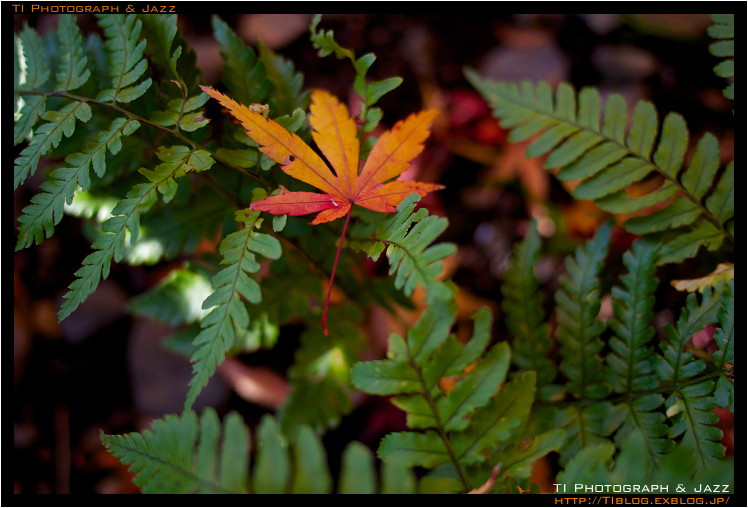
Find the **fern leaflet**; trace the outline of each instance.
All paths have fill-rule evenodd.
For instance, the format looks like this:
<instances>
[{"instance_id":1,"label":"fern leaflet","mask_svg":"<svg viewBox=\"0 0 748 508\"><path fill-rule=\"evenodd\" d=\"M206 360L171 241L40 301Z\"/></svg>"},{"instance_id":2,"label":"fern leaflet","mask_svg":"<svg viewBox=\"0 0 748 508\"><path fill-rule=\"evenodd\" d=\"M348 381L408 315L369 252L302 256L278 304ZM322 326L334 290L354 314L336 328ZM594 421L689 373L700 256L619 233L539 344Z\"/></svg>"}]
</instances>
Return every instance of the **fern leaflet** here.
<instances>
[{"instance_id":1,"label":"fern leaflet","mask_svg":"<svg viewBox=\"0 0 748 508\"><path fill-rule=\"evenodd\" d=\"M115 155L121 148L121 137L131 135L141 124L135 120L127 121L122 118L116 118L111 124L108 130L98 133L83 151L65 157L66 166L54 170L41 186L43 192L33 196L30 204L25 207L19 219L20 224L16 249L22 249L35 243L40 244L45 237L50 238L54 231L54 226L61 221L63 213L63 205L71 202L78 186L85 192L90 186L89 170L91 166L99 177L103 176L106 169L106 150Z\"/></svg>"},{"instance_id":2,"label":"fern leaflet","mask_svg":"<svg viewBox=\"0 0 748 508\"><path fill-rule=\"evenodd\" d=\"M667 243L659 253L658 264L677 262L694 255L701 245L714 252L726 240L733 241L732 187L720 184L710 193L718 172L719 150L716 138L708 133L701 138L687 168L683 169L689 134L683 117L673 112L667 115L659 132L657 114L653 105L646 101L637 102L633 112L631 125L626 135L626 107L623 97L613 94L606 100L604 114L599 91L586 87L577 94L569 84L561 84L554 95L548 84L493 82L485 80L472 71L467 71L468 79L490 103L503 126L511 130L508 140L516 142L537 136L527 149L527 155L533 157L548 153L545 168L561 168L557 175L562 180L581 180L571 192L575 198L593 200L605 210L616 213L640 212L654 205L668 205L654 212L631 218L623 225L631 232L650 235ZM651 174L659 187L647 195L632 197L624 189L637 182L650 181ZM691 235L664 234L686 226L690 228ZM721 183L731 175L730 169L723 171ZM723 209L723 203L731 203Z\"/></svg>"},{"instance_id":3,"label":"fern leaflet","mask_svg":"<svg viewBox=\"0 0 748 508\"><path fill-rule=\"evenodd\" d=\"M90 76L90 71L86 68L87 60L83 44L83 37L77 25L74 15L61 15L59 19L58 35L60 45L59 49L61 58L56 76L57 83L56 90L61 91L67 91L74 90L86 83Z\"/></svg>"},{"instance_id":4,"label":"fern leaflet","mask_svg":"<svg viewBox=\"0 0 748 508\"><path fill-rule=\"evenodd\" d=\"M213 15L211 19L213 34L221 49L221 56L223 60L222 79L231 97L242 104L260 103L265 101L270 90L271 82L266 76L263 64L257 57L253 49L245 44L219 16Z\"/></svg>"},{"instance_id":5,"label":"fern leaflet","mask_svg":"<svg viewBox=\"0 0 748 508\"><path fill-rule=\"evenodd\" d=\"M104 31L107 40L105 44L108 54L110 70L111 88L104 90L98 94L97 100L104 102L112 102L129 103L143 95L151 85L152 79L148 78L135 85L146 71L148 63L143 55L146 44L145 40L138 42L140 34L142 23L135 15L107 14L97 16L99 24Z\"/></svg>"},{"instance_id":6,"label":"fern leaflet","mask_svg":"<svg viewBox=\"0 0 748 508\"><path fill-rule=\"evenodd\" d=\"M534 370L538 376L537 384L541 387L551 382L556 377L556 367L547 357L552 347L548 326L545 321L542 299L543 295L539 291L539 283L534 273L534 266L540 254L540 236L537 230L537 225L534 220L529 224L526 238L516 246L509 266L503 273L504 282L502 286L502 308L505 312L507 329L513 338L512 347L512 362L522 370Z\"/></svg>"},{"instance_id":7,"label":"fern leaflet","mask_svg":"<svg viewBox=\"0 0 748 508\"><path fill-rule=\"evenodd\" d=\"M76 119L85 123L91 119L92 113L90 106L84 102L75 101L68 104L58 111L48 111L41 117L48 121L37 128L26 149L25 147L15 162L14 171L14 188L18 188L26 179L29 175L34 173L38 165L41 156L45 154L53 147L58 147L63 135L69 138L74 132Z\"/></svg>"},{"instance_id":8,"label":"fern leaflet","mask_svg":"<svg viewBox=\"0 0 748 508\"><path fill-rule=\"evenodd\" d=\"M728 378L732 373L734 362L734 328L735 324L734 301L734 281L729 281L728 286L729 290L723 292L721 298L721 307L718 313L718 319L720 326L715 333L715 341L719 349L712 354L712 360L715 366L722 370L723 375L718 378L715 389L715 399L719 407L727 407L734 414L734 385L732 380Z\"/></svg>"},{"instance_id":9,"label":"fern leaflet","mask_svg":"<svg viewBox=\"0 0 748 508\"><path fill-rule=\"evenodd\" d=\"M567 257L565 261L567 272L560 280L561 288L554 294L557 305L558 327L555 334L561 346L561 357L560 370L567 378L567 390L577 397L597 399L607 396L608 388L602 377L602 364L596 356L601 350L603 345L599 338L606 325L596 319L600 309L600 292L598 275L603 265L612 228L609 222L600 226L593 239L584 246L577 249L574 257Z\"/></svg>"},{"instance_id":10,"label":"fern leaflet","mask_svg":"<svg viewBox=\"0 0 748 508\"><path fill-rule=\"evenodd\" d=\"M43 87L50 77L42 41L37 32L25 24L20 34L15 37L15 72L14 91L39 89ZM15 117L14 132L14 145L18 144L27 137L38 120L45 113L46 103L46 97L42 95L36 95L24 98L18 97Z\"/></svg>"},{"instance_id":11,"label":"fern leaflet","mask_svg":"<svg viewBox=\"0 0 748 508\"><path fill-rule=\"evenodd\" d=\"M709 50L714 56L729 58L719 63L714 69L715 74L730 80L734 79L734 14L716 14L711 16L715 24L708 28L708 34L715 39L723 39L710 45ZM723 93L729 99L734 100L734 84L730 83L725 89Z\"/></svg>"},{"instance_id":12,"label":"fern leaflet","mask_svg":"<svg viewBox=\"0 0 748 508\"><path fill-rule=\"evenodd\" d=\"M128 193L124 200L118 203L112 212L112 216L101 226L104 233L95 240L92 246L95 250L85 258L82 266L75 274L78 278L71 284L69 290L64 296L65 300L58 314L60 320L64 319L78 307L97 287L101 278L108 278L111 261L119 261L123 258L128 230L131 242L136 241L139 230L139 220L140 214L151 207L157 199L157 192L162 192L165 201L170 201L176 190L176 183L174 179L182 176L189 170L202 171L213 165L213 160L207 152L195 150L182 146L176 146L169 148L160 148L157 155L162 162L152 171L141 167L141 173L151 181L135 185Z\"/></svg>"},{"instance_id":13,"label":"fern leaflet","mask_svg":"<svg viewBox=\"0 0 748 508\"><path fill-rule=\"evenodd\" d=\"M420 197L416 194L412 194L403 200L397 207L397 213L384 219L377 227L372 235L376 240L365 248L368 256L376 261L385 249L390 266L389 275L395 275L395 287L403 290L407 297L412 294L416 286L420 285L426 290L428 301L448 298L450 291L446 283L436 280L441 271L441 260L455 253L457 246L447 243L432 244L448 225L447 219L429 215L427 210L422 208L414 213L414 208Z\"/></svg>"},{"instance_id":14,"label":"fern leaflet","mask_svg":"<svg viewBox=\"0 0 748 508\"><path fill-rule=\"evenodd\" d=\"M259 213L240 209L234 218L245 226L241 230L228 235L221 243L219 249L224 258L222 263L228 265L217 273L212 280L214 291L203 303L203 309L213 308L201 321L202 330L193 342L197 348L191 359L193 366L193 374L185 403L185 409L190 407L224 358L226 352L237 344L237 330L246 329L249 325L249 317L243 298L252 303L259 303L262 298L260 287L248 274L258 272L260 265L256 260L255 253L261 254L270 259L278 259L282 253L280 243L272 236L254 231L259 217Z\"/></svg>"},{"instance_id":15,"label":"fern leaflet","mask_svg":"<svg viewBox=\"0 0 748 508\"><path fill-rule=\"evenodd\" d=\"M326 452L320 440L309 427L301 426L291 439L282 434L276 421L270 414L263 417L257 430L255 451L251 452L250 432L238 414L232 411L220 422L214 409L208 407L200 417L188 410L181 415L170 415L154 422L149 430L122 435L100 435L103 445L135 474L134 481L144 493L183 494L251 493L330 494L334 489ZM379 493L416 493L418 488L414 472L409 468L383 463L378 483L373 454L362 443L352 442L343 451L341 473L336 492L350 494ZM419 490L426 493L435 491L440 486L431 482L422 482ZM254 465L249 466L254 454Z\"/></svg>"}]
</instances>

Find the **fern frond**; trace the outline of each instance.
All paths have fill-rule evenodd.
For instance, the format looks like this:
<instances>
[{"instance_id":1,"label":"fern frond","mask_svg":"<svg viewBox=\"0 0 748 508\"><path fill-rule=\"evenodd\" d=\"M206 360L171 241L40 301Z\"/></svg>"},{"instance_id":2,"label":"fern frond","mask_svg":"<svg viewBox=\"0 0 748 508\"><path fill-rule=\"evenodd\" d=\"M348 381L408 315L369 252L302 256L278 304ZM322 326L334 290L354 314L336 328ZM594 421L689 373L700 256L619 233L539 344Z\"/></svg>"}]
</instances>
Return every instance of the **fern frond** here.
<instances>
[{"instance_id":1,"label":"fern frond","mask_svg":"<svg viewBox=\"0 0 748 508\"><path fill-rule=\"evenodd\" d=\"M685 122L679 114L671 113L666 116L660 130L655 107L647 101L639 101L634 108L630 127L626 133L626 108L623 98L614 94L607 99L604 110L599 92L592 88L584 88L578 93L568 84L559 85L554 96L548 84L492 82L469 70L466 77L492 105L494 114L505 128L512 129L508 139L515 142L537 136L527 149L527 156L548 155L544 166L549 169L560 168L557 176L562 180L581 180L571 193L578 199L595 200L600 207L615 213L634 213L655 205L667 205L654 212L632 218L624 223L625 229L638 234L649 234L657 240L669 239L663 233L682 226L690 226L694 233L685 241L671 244L661 251L658 264L677 262L694 255L701 245L716 251L726 239L733 241L733 235L727 222L733 218L731 212L718 213L718 205L729 198L726 187L718 187L709 193L718 171L719 152L716 139L708 133L702 137L688 167L683 170L689 135ZM630 197L625 190L631 184L647 180L653 173L663 181L656 190L644 196ZM708 194L713 206L705 206L704 199Z\"/></svg>"},{"instance_id":2,"label":"fern frond","mask_svg":"<svg viewBox=\"0 0 748 508\"><path fill-rule=\"evenodd\" d=\"M77 25L75 15L60 15L57 33L60 45L59 49L61 59L57 70L56 79L57 83L56 90L61 91L75 90L87 82L90 76L90 71L86 68L87 64L82 35Z\"/></svg>"},{"instance_id":3,"label":"fern frond","mask_svg":"<svg viewBox=\"0 0 748 508\"><path fill-rule=\"evenodd\" d=\"M724 457L725 451L724 446L719 442L722 438L722 431L713 425L719 421L718 416L712 411L717 405L712 394L716 383L712 380L707 380L699 383L687 385L676 389L665 403L668 408L667 415L671 418L672 424L668 432L668 437L675 438L682 435L681 445L692 451L696 461L697 470L705 470L718 459Z\"/></svg>"},{"instance_id":4,"label":"fern frond","mask_svg":"<svg viewBox=\"0 0 748 508\"><path fill-rule=\"evenodd\" d=\"M63 135L67 137L71 137L75 129L76 119L85 123L91 119L92 113L90 106L84 102L74 101L56 111L48 111L41 117L48 122L40 125L35 131L27 147L23 149L15 162L14 171L14 188L18 188L26 179L29 175L34 173L38 165L41 156L46 154L53 147L58 147Z\"/></svg>"},{"instance_id":5,"label":"fern frond","mask_svg":"<svg viewBox=\"0 0 748 508\"><path fill-rule=\"evenodd\" d=\"M272 91L269 98L269 106L274 116L290 115L298 108L303 110L307 109L309 102L309 91L302 92L304 77L302 73L296 72L292 62L281 57L258 41L259 57L263 65L267 78L272 85Z\"/></svg>"},{"instance_id":6,"label":"fern frond","mask_svg":"<svg viewBox=\"0 0 748 508\"><path fill-rule=\"evenodd\" d=\"M41 89L47 82L49 78L49 73L43 42L35 30L25 24L19 35L14 37L15 48L14 69L14 91ZM42 95L36 95L21 97L19 93L16 99L16 108L14 118L14 146L28 137L29 133L40 117L44 114L46 107L46 97Z\"/></svg>"},{"instance_id":7,"label":"fern frond","mask_svg":"<svg viewBox=\"0 0 748 508\"><path fill-rule=\"evenodd\" d=\"M721 306L720 296L725 286L722 282L714 288L705 287L700 303L695 293L689 294L686 300L686 304L682 311L675 327L669 324L665 326L667 340L661 342L662 356L657 356L654 365L660 379L673 385L677 385L694 377L705 369L706 365L702 360L697 360L691 352L686 350L686 342L697 332L701 330L706 326L717 321L717 316Z\"/></svg>"},{"instance_id":8,"label":"fern frond","mask_svg":"<svg viewBox=\"0 0 748 508\"><path fill-rule=\"evenodd\" d=\"M533 269L539 257L541 244L536 221L533 219L528 226L526 238L516 245L508 268L503 273L504 281L501 287L502 293L502 308L505 313L506 326L513 338L512 345L512 362L522 370L534 370L538 376L537 382L539 386L547 385L556 377L556 367L547 356L553 346L545 318L542 301L543 296L539 290L539 283Z\"/></svg>"},{"instance_id":9,"label":"fern frond","mask_svg":"<svg viewBox=\"0 0 748 508\"><path fill-rule=\"evenodd\" d=\"M646 395L642 395L615 406L611 412L612 415L617 415L623 422L616 432L615 441L621 449L631 434L635 434L641 438L643 452L639 455L645 459L647 466L656 467L661 459L662 455L672 450L675 443L667 437L668 428L665 424L665 416L662 410L665 400L660 394L651 393Z\"/></svg>"},{"instance_id":10,"label":"fern frond","mask_svg":"<svg viewBox=\"0 0 748 508\"><path fill-rule=\"evenodd\" d=\"M558 323L556 335L561 347L560 351L561 357L560 370L568 379L566 386L568 391L577 397L597 399L607 395L609 388L603 381L602 364L597 356L604 344L598 339L606 325L597 319L600 308L600 290L598 277L605 258L612 229L611 223L607 222L599 227L593 239L584 246L577 249L574 256L564 259L567 273L560 278L561 288L555 292Z\"/></svg>"},{"instance_id":11,"label":"fern frond","mask_svg":"<svg viewBox=\"0 0 748 508\"><path fill-rule=\"evenodd\" d=\"M445 219L429 215L427 210L422 208L414 213L413 211L420 198L417 194L412 194L403 200L397 207L397 213L380 223L373 235L377 241L366 250L370 258L377 260L386 246L386 253L390 266L389 275L395 275L394 285L409 297L417 285L421 285L426 291L428 302L448 297L449 290L444 282L436 280L441 271L441 260L455 253L456 246L449 243L432 244L446 228L449 222Z\"/></svg>"},{"instance_id":12,"label":"fern frond","mask_svg":"<svg viewBox=\"0 0 748 508\"><path fill-rule=\"evenodd\" d=\"M654 330L651 324L653 320L654 293L657 287L656 269L655 264L658 246L653 243L641 240L634 243L629 251L624 254L623 261L628 271L621 279L624 287L613 286L612 290L614 318L608 323L615 335L608 342L611 351L605 358L610 369L608 379L614 391L622 394L651 390L657 387L658 381L650 362L652 355L651 349L646 346L654 338Z\"/></svg>"},{"instance_id":13,"label":"fern frond","mask_svg":"<svg viewBox=\"0 0 748 508\"><path fill-rule=\"evenodd\" d=\"M108 129L97 134L86 146L83 151L67 156L65 160L66 165L53 171L41 186L42 192L33 196L30 204L25 207L19 219L19 228L17 250L27 247L35 243L40 244L44 239L52 236L55 226L62 219L64 203L70 203L78 186L85 192L90 186L89 170L91 166L99 177L103 176L106 169L106 150L115 155L121 148L121 137L131 135L141 124L134 120L128 121L123 118L114 119Z\"/></svg>"},{"instance_id":14,"label":"fern frond","mask_svg":"<svg viewBox=\"0 0 748 508\"><path fill-rule=\"evenodd\" d=\"M727 407L734 414L734 383L727 376L731 375L734 363L734 330L735 324L734 301L734 280L728 283L728 289L723 292L721 298L721 307L718 313L719 328L715 332L714 339L719 349L712 354L712 360L715 366L723 371L723 375L717 380L715 391L715 400L719 407Z\"/></svg>"},{"instance_id":15,"label":"fern frond","mask_svg":"<svg viewBox=\"0 0 748 508\"><path fill-rule=\"evenodd\" d=\"M204 112L200 108L211 98L204 92L194 96L170 100L167 106L167 109L154 112L151 119L156 124L168 127L174 126L186 132L193 132L203 127L209 123L208 119L204 117Z\"/></svg>"},{"instance_id":16,"label":"fern frond","mask_svg":"<svg viewBox=\"0 0 748 508\"><path fill-rule=\"evenodd\" d=\"M121 435L100 434L103 445L135 474L134 482L146 494L248 494L330 494L334 490L326 453L321 441L309 427L301 426L291 439L282 433L275 419L269 415L264 416L256 432L256 448L252 450L249 430L237 413L231 412L220 422L214 409L208 407L200 417L188 410L181 415L168 415L163 419L154 421L149 430ZM372 452L361 443L351 442L343 451L341 475L337 483L337 492L346 494L385 493L416 493L416 477L412 469L397 465L383 464L378 481ZM433 492L444 482L435 482L420 491Z\"/></svg>"},{"instance_id":17,"label":"fern frond","mask_svg":"<svg viewBox=\"0 0 748 508\"><path fill-rule=\"evenodd\" d=\"M92 245L94 251L85 258L82 266L75 274L77 278L70 286L69 290L64 296L65 300L58 314L60 320L64 319L78 307L97 287L101 278L108 278L111 261L119 261L123 258L128 230L131 242L136 241L139 230L139 215L151 207L157 198L157 192L161 192L167 202L172 196L177 187L174 179L182 176L190 170L200 171L208 168L214 163L207 151L193 150L183 146L175 146L170 148L161 148L156 154L163 162L152 171L141 167L141 171L151 182L134 185L123 201L119 202L112 212L112 217L105 222L102 227L104 234L97 238Z\"/></svg>"},{"instance_id":18,"label":"fern frond","mask_svg":"<svg viewBox=\"0 0 748 508\"><path fill-rule=\"evenodd\" d=\"M178 46L172 50L173 45L178 32L177 21L178 15L162 15L156 16L146 14L138 16L138 20L143 23L143 31L148 34L147 43L144 51L154 66L161 70L165 78L176 80L180 77L177 70L177 62L182 53L182 47Z\"/></svg>"},{"instance_id":19,"label":"fern frond","mask_svg":"<svg viewBox=\"0 0 748 508\"><path fill-rule=\"evenodd\" d=\"M266 99L271 87L271 82L266 76L264 67L251 47L247 46L219 16L213 15L211 19L213 34L221 49L221 56L223 60L223 66L222 81L226 86L231 97L242 104L263 103Z\"/></svg>"},{"instance_id":20,"label":"fern frond","mask_svg":"<svg viewBox=\"0 0 748 508\"><path fill-rule=\"evenodd\" d=\"M708 33L713 39L723 39L710 45L709 50L714 56L727 58L714 67L715 74L730 80L734 79L734 14L716 14L711 16L715 24L708 28ZM725 89L723 93L729 99L734 100L734 84L730 83Z\"/></svg>"},{"instance_id":21,"label":"fern frond","mask_svg":"<svg viewBox=\"0 0 748 508\"><path fill-rule=\"evenodd\" d=\"M262 297L259 285L248 275L258 271L260 266L256 259L255 253L260 254L270 259L278 259L281 255L281 244L272 236L255 231L255 225L259 218L259 213L242 210L236 213L236 220L244 225L242 229L227 236L221 243L219 249L224 258L222 263L228 266L219 271L212 279L214 291L203 303L203 309L213 308L208 315L203 318L201 324L202 330L193 342L197 349L191 359L193 366L193 374L185 403L185 409L190 407L224 358L226 352L237 343L237 330L247 329L250 320L243 298L252 303L260 302Z\"/></svg>"},{"instance_id":22,"label":"fern frond","mask_svg":"<svg viewBox=\"0 0 748 508\"><path fill-rule=\"evenodd\" d=\"M146 44L146 40L138 41L143 23L133 14L128 15L118 14L97 15L98 22L106 37L105 47L108 53L111 83L111 88L98 93L97 100L105 102L112 102L129 103L143 95L152 83L151 77L137 83L146 71L148 63L143 55Z\"/></svg>"},{"instance_id":23,"label":"fern frond","mask_svg":"<svg viewBox=\"0 0 748 508\"><path fill-rule=\"evenodd\" d=\"M168 415L162 420L155 421L152 425L152 430L116 436L101 434L102 444L135 474L134 483L141 488L143 493L248 493L247 485L249 461L249 433L237 412L227 415L222 428L215 410L208 408L200 418L192 411L185 412L182 416ZM219 449L219 437L223 441Z\"/></svg>"}]
</instances>

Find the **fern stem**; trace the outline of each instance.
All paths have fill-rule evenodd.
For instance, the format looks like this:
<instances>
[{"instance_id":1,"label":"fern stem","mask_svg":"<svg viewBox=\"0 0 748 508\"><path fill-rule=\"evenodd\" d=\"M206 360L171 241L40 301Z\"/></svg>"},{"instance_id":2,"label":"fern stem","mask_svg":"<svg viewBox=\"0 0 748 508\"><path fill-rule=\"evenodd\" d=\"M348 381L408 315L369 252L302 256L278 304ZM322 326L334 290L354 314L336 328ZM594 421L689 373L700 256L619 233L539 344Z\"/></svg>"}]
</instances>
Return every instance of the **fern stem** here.
<instances>
[{"instance_id":1,"label":"fern stem","mask_svg":"<svg viewBox=\"0 0 748 508\"><path fill-rule=\"evenodd\" d=\"M51 97L59 97L100 106L114 111L177 138L181 141L196 149L203 150L209 152L214 160L227 167L243 174L259 182L267 191L274 187L261 175L252 173L241 167L231 163L216 153L208 149L199 143L189 138L181 133L176 129L170 129L158 124L120 107L114 104L99 101L86 97L76 95L65 92L45 92L28 90L30 91L17 91L21 94L36 95Z\"/></svg>"},{"instance_id":2,"label":"fern stem","mask_svg":"<svg viewBox=\"0 0 748 508\"><path fill-rule=\"evenodd\" d=\"M408 353L408 362L411 367L417 373L422 390L419 394L423 397L432 412L435 423L435 427L440 437L444 444L451 461L461 481L466 492L472 489L460 466L459 460L453 448L440 417L435 401L431 396L430 389L423 375L422 369L416 363L409 345L406 341L406 346Z\"/></svg>"},{"instance_id":3,"label":"fern stem","mask_svg":"<svg viewBox=\"0 0 748 508\"><path fill-rule=\"evenodd\" d=\"M327 322L327 316L331 292L333 285L336 271L344 239L352 213L352 206L347 213L346 218L338 245L334 261L326 294L324 302L324 306L322 318L322 325L324 335L329 335L329 331L326 324Z\"/></svg>"}]
</instances>

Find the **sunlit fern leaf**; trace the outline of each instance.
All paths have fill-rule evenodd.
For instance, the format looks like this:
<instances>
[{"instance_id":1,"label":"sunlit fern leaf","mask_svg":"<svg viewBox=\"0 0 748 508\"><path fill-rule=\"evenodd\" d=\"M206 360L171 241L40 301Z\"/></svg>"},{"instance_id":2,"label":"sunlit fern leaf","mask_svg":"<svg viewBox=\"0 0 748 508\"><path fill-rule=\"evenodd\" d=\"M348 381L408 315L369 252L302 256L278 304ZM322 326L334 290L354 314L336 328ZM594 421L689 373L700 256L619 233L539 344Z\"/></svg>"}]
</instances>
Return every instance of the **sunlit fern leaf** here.
<instances>
[{"instance_id":1,"label":"sunlit fern leaf","mask_svg":"<svg viewBox=\"0 0 748 508\"><path fill-rule=\"evenodd\" d=\"M573 197L594 201L603 208L614 213L644 213L625 222L624 227L633 233L649 235L665 244L657 264L678 262L695 255L701 246L715 251L727 240L732 243L732 192L728 184L712 186L719 177L719 152L716 138L707 132L698 142L693 156L685 169L685 155L689 146L689 133L683 118L676 113L667 114L660 129L655 107L647 101L639 101L633 109L630 127L626 130L627 115L625 101L615 93L607 98L604 109L598 90L591 88L582 89L578 94L567 84L560 84L554 96L547 84L492 82L469 70L465 75L494 108L493 113L510 132L509 137L512 142L536 137L526 150L529 157L546 155L545 168L559 168L558 178L579 181L572 191ZM660 185L644 196L630 196L626 190L633 183L656 181ZM668 246L673 237L667 234L681 226L691 226L691 237ZM655 205L664 205L652 213L644 210ZM722 175L732 175L729 166Z\"/></svg>"},{"instance_id":2,"label":"sunlit fern leaf","mask_svg":"<svg viewBox=\"0 0 748 508\"><path fill-rule=\"evenodd\" d=\"M265 73L264 67L252 48L246 45L220 17L214 14L211 18L213 34L220 47L223 64L222 81L226 86L230 96L241 104L264 103L271 88L271 83Z\"/></svg>"},{"instance_id":3,"label":"sunlit fern leaf","mask_svg":"<svg viewBox=\"0 0 748 508\"><path fill-rule=\"evenodd\" d=\"M28 145L21 153L15 162L14 171L14 188L20 186L30 174L34 173L38 165L41 156L45 154L53 147L58 147L63 135L67 137L72 136L76 126L76 120L86 123L92 118L92 112L90 107L86 102L72 101L59 110L48 111L42 115L42 119L47 121L36 128Z\"/></svg>"},{"instance_id":4,"label":"sunlit fern leaf","mask_svg":"<svg viewBox=\"0 0 748 508\"><path fill-rule=\"evenodd\" d=\"M730 80L734 79L734 14L716 14L711 16L715 24L708 28L708 34L715 39L722 39L710 45L709 50L714 56L719 57L728 58L718 64L714 69L715 73L719 76ZM728 99L734 100L734 84L731 83L723 92Z\"/></svg>"},{"instance_id":5,"label":"sunlit fern leaf","mask_svg":"<svg viewBox=\"0 0 748 508\"><path fill-rule=\"evenodd\" d=\"M718 378L715 390L715 400L719 407L727 407L734 414L734 382L728 378L732 373L734 362L734 331L735 323L734 300L734 281L730 281L728 285L729 289L723 292L721 298L721 307L718 313L719 328L715 331L714 340L719 350L712 353L712 360L715 366L723 370L723 375Z\"/></svg>"},{"instance_id":6,"label":"sunlit fern leaf","mask_svg":"<svg viewBox=\"0 0 748 508\"><path fill-rule=\"evenodd\" d=\"M14 73L15 72L14 90L26 89L30 90L37 89L42 89L49 79L49 71L42 41L36 31L25 24L22 30L14 39L15 45ZM17 97L14 128L14 146L27 138L33 127L45 111L46 103L46 97L42 95L21 96Z\"/></svg>"},{"instance_id":7,"label":"sunlit fern leaf","mask_svg":"<svg viewBox=\"0 0 748 508\"><path fill-rule=\"evenodd\" d=\"M597 319L600 307L601 296L598 277L608 250L608 244L612 228L611 223L607 222L600 226L594 237L584 246L577 248L574 256L564 259L567 273L560 278L561 288L555 292L558 322L556 336L560 344L561 362L559 368L568 380L566 384L567 390L578 397L598 399L607 395L609 389L603 381L603 364L596 355L601 351L603 344L599 338L606 325Z\"/></svg>"},{"instance_id":8,"label":"sunlit fern leaf","mask_svg":"<svg viewBox=\"0 0 748 508\"><path fill-rule=\"evenodd\" d=\"M532 220L528 226L525 239L516 245L509 266L503 273L504 281L502 285L502 308L505 313L506 326L513 338L512 345L512 362L521 369L532 369L538 373L538 386L546 385L554 379L556 374L556 367L547 357L553 345L551 340L542 302L543 296L539 289L539 283L533 269L539 257L541 244L536 222Z\"/></svg>"},{"instance_id":9,"label":"sunlit fern leaf","mask_svg":"<svg viewBox=\"0 0 748 508\"><path fill-rule=\"evenodd\" d=\"M90 187L89 171L91 166L99 177L103 176L106 169L106 151L116 155L121 148L121 137L131 135L141 124L135 120L127 121L121 117L113 120L108 130L97 133L81 152L69 155L65 158L65 166L54 170L41 186L42 192L33 196L30 204L25 207L19 219L20 224L16 249L28 247L34 243L40 244L45 237L50 238L54 231L54 226L59 223L63 215L64 203L70 204L78 186L84 192Z\"/></svg>"},{"instance_id":10,"label":"sunlit fern leaf","mask_svg":"<svg viewBox=\"0 0 748 508\"><path fill-rule=\"evenodd\" d=\"M152 84L151 78L139 81L146 71L148 63L144 56L146 39L139 41L142 23L134 14L106 14L97 16L99 24L103 30L106 37L105 46L108 54L110 70L111 88L101 91L96 100L125 103L129 103L143 95Z\"/></svg>"},{"instance_id":11,"label":"sunlit fern leaf","mask_svg":"<svg viewBox=\"0 0 748 508\"><path fill-rule=\"evenodd\" d=\"M123 259L128 232L130 241L136 241L139 228L140 214L149 209L156 201L158 192L168 197L175 184L174 179L182 176L187 172L193 170L204 170L211 166L213 162L208 153L200 150L192 150L187 147L177 145L167 149L162 147L157 153L162 162L153 171L140 168L150 181L135 185L123 200L119 202L112 212L112 216L102 226L104 233L95 240L92 246L94 251L83 260L83 265L75 274L77 278L70 286L58 315L60 320L64 319L80 305L97 287L101 279L108 277L112 260L117 262Z\"/></svg>"},{"instance_id":12,"label":"sunlit fern leaf","mask_svg":"<svg viewBox=\"0 0 748 508\"><path fill-rule=\"evenodd\" d=\"M255 230L255 225L259 217L259 213L243 210L236 212L236 220L242 224L243 228L225 237L219 248L226 266L217 272L212 281L214 291L203 303L203 309L212 309L202 320L200 333L193 342L197 348L191 359L193 366L193 374L185 404L186 409L190 407L224 358L226 351L230 350L237 342L236 328L245 329L249 326L250 321L244 300L254 304L260 302L262 297L259 285L250 275L259 271L260 266L256 258L256 253L273 260L281 256L281 246L278 240L271 236Z\"/></svg>"}]
</instances>

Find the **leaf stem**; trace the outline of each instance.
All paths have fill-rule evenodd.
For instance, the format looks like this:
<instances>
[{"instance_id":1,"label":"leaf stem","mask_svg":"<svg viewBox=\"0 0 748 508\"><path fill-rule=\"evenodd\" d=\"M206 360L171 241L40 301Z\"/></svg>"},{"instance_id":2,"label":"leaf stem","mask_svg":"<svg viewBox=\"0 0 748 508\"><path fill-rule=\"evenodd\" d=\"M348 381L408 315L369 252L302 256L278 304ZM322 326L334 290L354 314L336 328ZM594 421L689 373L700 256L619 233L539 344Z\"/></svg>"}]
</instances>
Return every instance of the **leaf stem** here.
<instances>
[{"instance_id":1,"label":"leaf stem","mask_svg":"<svg viewBox=\"0 0 748 508\"><path fill-rule=\"evenodd\" d=\"M324 302L324 306L322 318L322 325L324 335L329 335L329 331L326 324L330 297L334 281L336 271L342 247L343 242L347 229L352 213L352 206L347 213L345 222L342 231L335 257L329 282Z\"/></svg>"}]
</instances>

